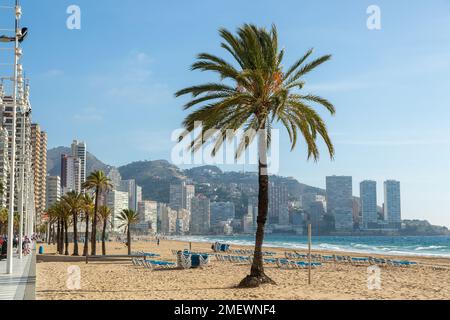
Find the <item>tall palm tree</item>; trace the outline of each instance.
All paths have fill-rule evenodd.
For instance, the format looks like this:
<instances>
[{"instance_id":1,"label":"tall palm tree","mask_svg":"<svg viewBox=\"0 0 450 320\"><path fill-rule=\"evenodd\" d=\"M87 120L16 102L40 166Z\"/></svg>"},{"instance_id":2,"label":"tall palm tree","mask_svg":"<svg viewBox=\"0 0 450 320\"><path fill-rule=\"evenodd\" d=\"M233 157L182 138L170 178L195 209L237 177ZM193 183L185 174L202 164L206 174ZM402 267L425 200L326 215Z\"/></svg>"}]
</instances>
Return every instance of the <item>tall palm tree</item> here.
<instances>
[{"instance_id":1,"label":"tall palm tree","mask_svg":"<svg viewBox=\"0 0 450 320\"><path fill-rule=\"evenodd\" d=\"M95 203L93 220L92 224L91 239L91 255L96 255L96 240L97 220L98 210L100 203L100 195L104 192L106 192L112 189L112 185L110 179L105 175L103 171L95 171L88 176L85 183L83 184L83 188L90 190L95 190Z\"/></svg>"},{"instance_id":2,"label":"tall palm tree","mask_svg":"<svg viewBox=\"0 0 450 320\"><path fill-rule=\"evenodd\" d=\"M58 249L59 254L69 255L68 227L70 223L71 214L70 209L67 204L63 201L59 201L54 205L53 209L58 218L58 235L59 233L58 240Z\"/></svg>"},{"instance_id":3,"label":"tall palm tree","mask_svg":"<svg viewBox=\"0 0 450 320\"><path fill-rule=\"evenodd\" d=\"M110 208L105 206L101 206L99 209L99 215L101 218L103 222L102 235L102 255L106 255L106 233L107 225L109 218L111 215L111 210Z\"/></svg>"},{"instance_id":4,"label":"tall palm tree","mask_svg":"<svg viewBox=\"0 0 450 320\"><path fill-rule=\"evenodd\" d=\"M53 220L56 225L56 236L54 236L53 241L56 242L57 248L56 246L56 251L61 254L61 218L59 212L59 208L58 210L59 203L57 202L52 205L48 210L49 217Z\"/></svg>"},{"instance_id":5,"label":"tall palm tree","mask_svg":"<svg viewBox=\"0 0 450 320\"><path fill-rule=\"evenodd\" d=\"M83 194L75 191L71 191L62 197L62 200L66 205L72 216L73 232L73 241L74 245L73 252L73 256L79 256L78 245L78 217L80 212L83 208Z\"/></svg>"},{"instance_id":6,"label":"tall palm tree","mask_svg":"<svg viewBox=\"0 0 450 320\"><path fill-rule=\"evenodd\" d=\"M122 222L119 226L120 229L123 228L127 234L128 255L131 255L131 233L130 228L131 226L139 221L139 217L137 213L132 210L128 209L125 209L120 212L118 217L116 218Z\"/></svg>"},{"instance_id":7,"label":"tall palm tree","mask_svg":"<svg viewBox=\"0 0 450 320\"><path fill-rule=\"evenodd\" d=\"M255 287L263 283L275 283L264 273L262 250L268 207L268 187L269 183L267 159L267 153L271 140L270 131L277 122L285 127L290 137L291 151L295 148L299 134L304 138L307 149L308 159L312 158L317 161L319 157L319 150L316 143L319 136L323 139L332 158L334 154L334 148L327 131L324 121L314 108L312 104L324 106L332 115L336 112L334 106L325 99L312 94L303 93L304 76L317 67L330 59L330 54L307 62L314 50L308 51L288 69L284 69L282 62L285 50L279 50L277 30L274 25L270 31L253 25L245 24L237 30L236 36L224 28L219 31L223 41L221 45L234 59L233 64L212 54L204 53L199 54L196 61L192 66L192 70L211 71L220 77L221 81L188 87L176 93L177 97L189 94L193 97L185 106L185 110L200 106L187 116L183 123L185 130L182 139L195 129L198 122L202 122L202 131L190 144L191 151L195 152L206 143L213 142L212 157L222 146L225 138L236 138L239 129L243 129L243 136L240 140L236 153L238 159L253 141L257 139L259 166L259 186L257 228L255 240L255 252L250 274L240 283L240 287Z\"/></svg>"},{"instance_id":8,"label":"tall palm tree","mask_svg":"<svg viewBox=\"0 0 450 320\"><path fill-rule=\"evenodd\" d=\"M57 221L57 216L55 212L53 205L52 207L48 208L47 212L48 218L49 229L48 241L48 245L54 243L55 237L55 232L54 227L55 229L55 224Z\"/></svg>"},{"instance_id":9,"label":"tall palm tree","mask_svg":"<svg viewBox=\"0 0 450 320\"><path fill-rule=\"evenodd\" d=\"M89 237L89 220L92 215L93 215L94 209L94 203L92 198L88 193L84 193L83 210L85 218L85 236L83 252L83 256L84 256L88 255Z\"/></svg>"}]
</instances>

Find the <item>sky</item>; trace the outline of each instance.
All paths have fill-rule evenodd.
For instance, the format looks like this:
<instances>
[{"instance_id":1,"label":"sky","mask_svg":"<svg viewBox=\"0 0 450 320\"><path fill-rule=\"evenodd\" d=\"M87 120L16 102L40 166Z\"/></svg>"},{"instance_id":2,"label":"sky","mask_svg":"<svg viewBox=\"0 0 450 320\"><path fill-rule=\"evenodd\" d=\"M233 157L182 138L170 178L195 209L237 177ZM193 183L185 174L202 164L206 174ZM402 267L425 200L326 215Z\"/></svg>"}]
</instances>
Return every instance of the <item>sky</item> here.
<instances>
[{"instance_id":1,"label":"sky","mask_svg":"<svg viewBox=\"0 0 450 320\"><path fill-rule=\"evenodd\" d=\"M401 181L403 218L427 219L434 224L450 226L450 207L445 204L450 197L449 179L450 141L450 2L446 0L424 1L386 1L376 0L310 1L290 0L228 1L84 0L22 0L24 14L22 23L30 29L29 39L24 43L24 67L31 82L33 117L48 133L49 148L69 144L75 138L86 141L89 151L106 163L118 166L134 161L164 159L169 160L174 143L170 140L172 132L180 127L186 112L181 109L186 99L174 99L174 93L182 88L211 80L211 75L188 70L197 53L207 52L230 58L220 47L219 28L224 27L233 31L245 22L270 27L272 23L277 24L280 44L286 51L284 63L287 67L311 48L315 48L315 57L332 53L333 59L306 77L305 92L320 95L332 101L338 111L333 118L322 111L337 151L334 161L329 160L321 143L322 158L316 163L307 161L304 144L299 144L294 152L290 152L288 135L282 131L280 137L280 174L317 187L324 187L326 175L353 175L353 194L359 196L359 183L367 178L378 182L378 203L383 203L382 183L389 178ZM66 26L68 5L78 5L81 10L81 30L69 30ZM367 7L377 4L381 14L381 30L367 29Z\"/></svg>"}]
</instances>

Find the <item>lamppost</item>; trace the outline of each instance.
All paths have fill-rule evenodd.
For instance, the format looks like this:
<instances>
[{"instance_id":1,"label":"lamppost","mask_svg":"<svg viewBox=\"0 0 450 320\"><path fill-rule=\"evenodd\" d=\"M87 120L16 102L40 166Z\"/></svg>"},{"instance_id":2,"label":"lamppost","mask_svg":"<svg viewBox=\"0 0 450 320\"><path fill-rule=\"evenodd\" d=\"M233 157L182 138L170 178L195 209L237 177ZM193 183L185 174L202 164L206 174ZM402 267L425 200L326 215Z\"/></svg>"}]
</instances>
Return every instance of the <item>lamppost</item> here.
<instances>
[{"instance_id":1,"label":"lamppost","mask_svg":"<svg viewBox=\"0 0 450 320\"><path fill-rule=\"evenodd\" d=\"M14 225L15 179L16 139L16 110L17 106L18 62L22 54L19 44L19 38L21 35L21 31L19 28L19 23L22 13L21 8L19 4L19 0L15 0L15 26L14 30L15 34L14 59L13 93L12 97L13 101L12 120L12 127L10 169L10 199L9 206L8 229L7 256L7 267L6 274L13 274L13 255Z\"/></svg>"},{"instance_id":2,"label":"lamppost","mask_svg":"<svg viewBox=\"0 0 450 320\"><path fill-rule=\"evenodd\" d=\"M18 65L18 82L19 104L21 116L21 122L20 151L20 157L18 163L20 167L19 171L18 198L18 211L20 219L19 226L19 238L18 245L19 259L23 258L22 246L23 242L23 235L24 231L23 227L24 219L24 193L25 185L24 181L25 169L25 163L26 165L25 156L26 132L27 121L28 115L28 108L27 104L25 100L24 81L23 76L23 69L21 65Z\"/></svg>"}]
</instances>

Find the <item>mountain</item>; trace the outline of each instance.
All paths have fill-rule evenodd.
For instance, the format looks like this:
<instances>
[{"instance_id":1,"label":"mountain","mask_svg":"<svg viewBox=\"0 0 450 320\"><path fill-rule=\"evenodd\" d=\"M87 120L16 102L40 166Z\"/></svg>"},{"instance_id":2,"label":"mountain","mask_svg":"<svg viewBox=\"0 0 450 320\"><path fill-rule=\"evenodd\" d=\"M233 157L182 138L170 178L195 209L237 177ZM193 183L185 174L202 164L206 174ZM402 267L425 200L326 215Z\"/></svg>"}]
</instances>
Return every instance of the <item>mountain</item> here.
<instances>
[{"instance_id":1,"label":"mountain","mask_svg":"<svg viewBox=\"0 0 450 320\"><path fill-rule=\"evenodd\" d=\"M54 176L60 175L61 161L61 154L71 154L71 149L67 147L57 147L47 151L47 174ZM102 170L106 172L109 171L110 166L107 165L98 159L91 153L87 152L86 167L87 175L92 172L98 170Z\"/></svg>"},{"instance_id":2,"label":"mountain","mask_svg":"<svg viewBox=\"0 0 450 320\"><path fill-rule=\"evenodd\" d=\"M141 161L132 163L118 168L123 180L130 179L135 179L138 185L140 185L143 189L143 198L165 203L169 203L169 185L186 179L186 177L180 169L176 166L171 164L165 160L158 160L156 161Z\"/></svg>"}]
</instances>

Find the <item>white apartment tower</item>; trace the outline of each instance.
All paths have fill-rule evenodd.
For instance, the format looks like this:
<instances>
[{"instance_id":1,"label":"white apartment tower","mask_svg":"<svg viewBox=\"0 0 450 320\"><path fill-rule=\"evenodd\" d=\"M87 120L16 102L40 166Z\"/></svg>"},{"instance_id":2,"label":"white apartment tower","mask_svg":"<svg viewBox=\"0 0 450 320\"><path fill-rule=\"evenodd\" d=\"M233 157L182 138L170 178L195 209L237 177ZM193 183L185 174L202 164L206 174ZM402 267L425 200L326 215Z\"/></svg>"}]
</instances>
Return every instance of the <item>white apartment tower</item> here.
<instances>
[{"instance_id":1,"label":"white apartment tower","mask_svg":"<svg viewBox=\"0 0 450 320\"><path fill-rule=\"evenodd\" d=\"M384 196L385 200L384 211L385 219L392 228L399 229L401 226L401 204L400 185L399 181L392 180L384 181Z\"/></svg>"},{"instance_id":2,"label":"white apartment tower","mask_svg":"<svg viewBox=\"0 0 450 320\"><path fill-rule=\"evenodd\" d=\"M86 143L84 142L79 142L78 140L74 140L71 146L72 154L73 157L80 159L80 184L83 185L86 180L86 168L87 154L87 150ZM81 187L80 190L82 189Z\"/></svg>"},{"instance_id":3,"label":"white apartment tower","mask_svg":"<svg viewBox=\"0 0 450 320\"><path fill-rule=\"evenodd\" d=\"M360 183L360 190L361 210L363 223L363 227L367 229L375 228L378 221L377 198L376 181L369 181L367 180Z\"/></svg>"}]
</instances>

